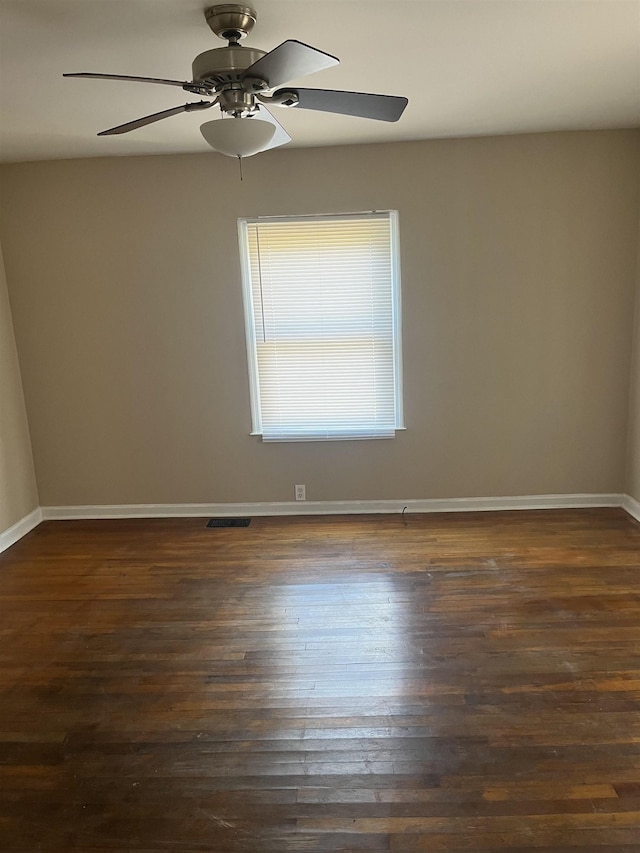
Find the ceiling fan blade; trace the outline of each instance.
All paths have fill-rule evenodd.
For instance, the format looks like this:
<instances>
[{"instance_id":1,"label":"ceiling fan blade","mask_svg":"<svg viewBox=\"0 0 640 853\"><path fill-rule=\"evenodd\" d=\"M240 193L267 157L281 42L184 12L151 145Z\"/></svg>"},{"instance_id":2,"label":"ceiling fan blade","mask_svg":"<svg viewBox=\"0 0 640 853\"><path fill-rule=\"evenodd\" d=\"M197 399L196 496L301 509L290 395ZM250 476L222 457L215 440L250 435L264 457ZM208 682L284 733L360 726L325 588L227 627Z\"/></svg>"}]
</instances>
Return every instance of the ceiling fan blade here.
<instances>
[{"instance_id":1,"label":"ceiling fan blade","mask_svg":"<svg viewBox=\"0 0 640 853\"><path fill-rule=\"evenodd\" d=\"M274 103L291 93L298 97L297 108L349 115L391 122L398 121L409 101L403 97L365 93L331 90L290 88L285 90L279 90L273 94Z\"/></svg>"},{"instance_id":2,"label":"ceiling fan blade","mask_svg":"<svg viewBox=\"0 0 640 853\"><path fill-rule=\"evenodd\" d=\"M180 81L168 79L109 74L82 72L84 73L64 73L62 77L100 79L119 80L151 83L177 86L181 88L186 85L190 85L188 81Z\"/></svg>"},{"instance_id":3,"label":"ceiling fan blade","mask_svg":"<svg viewBox=\"0 0 640 853\"><path fill-rule=\"evenodd\" d=\"M258 105L259 117L271 123L275 126L275 133L268 145L262 150L264 151L284 145L291 141L291 137L282 125L277 120L273 114L263 105Z\"/></svg>"},{"instance_id":4,"label":"ceiling fan blade","mask_svg":"<svg viewBox=\"0 0 640 853\"><path fill-rule=\"evenodd\" d=\"M274 88L299 77L339 64L339 60L335 57L296 40L287 40L258 60L243 72L240 79L257 78L265 80L269 88Z\"/></svg>"},{"instance_id":5,"label":"ceiling fan blade","mask_svg":"<svg viewBox=\"0 0 640 853\"><path fill-rule=\"evenodd\" d=\"M106 130L96 134L99 136L122 134L180 113L206 109L213 106L217 101L204 101L189 103L149 115Z\"/></svg>"}]
</instances>

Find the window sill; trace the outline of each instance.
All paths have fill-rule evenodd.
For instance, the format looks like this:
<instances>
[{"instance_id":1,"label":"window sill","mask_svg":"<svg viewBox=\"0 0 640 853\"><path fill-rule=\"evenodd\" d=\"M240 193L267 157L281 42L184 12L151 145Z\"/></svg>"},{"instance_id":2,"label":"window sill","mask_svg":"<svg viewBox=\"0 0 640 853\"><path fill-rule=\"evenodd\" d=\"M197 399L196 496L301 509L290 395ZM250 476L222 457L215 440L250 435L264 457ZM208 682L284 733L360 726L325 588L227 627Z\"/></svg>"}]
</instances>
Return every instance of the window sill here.
<instances>
[{"instance_id":1,"label":"window sill","mask_svg":"<svg viewBox=\"0 0 640 853\"><path fill-rule=\"evenodd\" d=\"M277 437L265 437L261 432L251 432L250 435L261 438L264 443L297 443L320 442L351 441L362 441L391 439L395 438L398 432L406 431L406 427L397 427L393 433L383 434L365 434L322 436L315 435L309 436L304 436L296 435Z\"/></svg>"}]
</instances>

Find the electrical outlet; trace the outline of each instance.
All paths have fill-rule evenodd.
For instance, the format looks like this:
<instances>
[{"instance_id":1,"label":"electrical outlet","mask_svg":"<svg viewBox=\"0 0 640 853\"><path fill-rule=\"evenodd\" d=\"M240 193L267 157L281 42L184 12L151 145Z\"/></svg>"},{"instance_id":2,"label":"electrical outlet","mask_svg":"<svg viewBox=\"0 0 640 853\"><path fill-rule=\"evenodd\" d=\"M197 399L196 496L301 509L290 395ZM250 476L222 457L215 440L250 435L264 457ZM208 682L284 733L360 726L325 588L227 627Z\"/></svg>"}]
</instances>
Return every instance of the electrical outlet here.
<instances>
[{"instance_id":1,"label":"electrical outlet","mask_svg":"<svg viewBox=\"0 0 640 853\"><path fill-rule=\"evenodd\" d=\"M295 501L306 501L306 489L305 485L295 485L294 490L295 488Z\"/></svg>"}]
</instances>

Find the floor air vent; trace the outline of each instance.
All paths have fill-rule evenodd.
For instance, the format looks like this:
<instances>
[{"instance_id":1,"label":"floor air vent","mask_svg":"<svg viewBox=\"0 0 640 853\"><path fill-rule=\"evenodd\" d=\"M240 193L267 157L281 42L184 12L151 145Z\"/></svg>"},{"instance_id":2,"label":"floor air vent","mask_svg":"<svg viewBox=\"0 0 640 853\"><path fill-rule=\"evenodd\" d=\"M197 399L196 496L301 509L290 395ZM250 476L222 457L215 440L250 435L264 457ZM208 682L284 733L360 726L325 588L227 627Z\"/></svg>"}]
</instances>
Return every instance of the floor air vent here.
<instances>
[{"instance_id":1,"label":"floor air vent","mask_svg":"<svg viewBox=\"0 0 640 853\"><path fill-rule=\"evenodd\" d=\"M209 520L206 526L209 528L229 528L248 527L251 522L251 518L214 518Z\"/></svg>"}]
</instances>

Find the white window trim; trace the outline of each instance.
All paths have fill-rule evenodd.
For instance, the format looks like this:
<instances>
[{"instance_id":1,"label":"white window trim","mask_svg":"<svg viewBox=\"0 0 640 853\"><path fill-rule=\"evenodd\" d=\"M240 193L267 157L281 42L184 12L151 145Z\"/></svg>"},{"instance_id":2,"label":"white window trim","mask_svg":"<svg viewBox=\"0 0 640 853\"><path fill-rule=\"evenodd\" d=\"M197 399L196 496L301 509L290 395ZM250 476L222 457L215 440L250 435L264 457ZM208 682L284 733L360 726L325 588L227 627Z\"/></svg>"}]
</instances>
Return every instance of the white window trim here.
<instances>
[{"instance_id":1,"label":"white window trim","mask_svg":"<svg viewBox=\"0 0 640 853\"><path fill-rule=\"evenodd\" d=\"M247 233L247 225L262 222L278 222L315 221L357 218L374 214L383 214L388 217L390 225L390 242L392 265L392 320L394 347L394 383L395 433L405 430L403 398L401 279L400 264L399 218L397 210L374 210L361 212L309 215L244 217L238 219L238 233L245 327L245 331L252 425L251 436L264 437L260 404L260 388L257 359L257 346ZM269 443L365 440L373 440L394 438L395 434L362 436L344 435L303 437L292 436L269 440Z\"/></svg>"}]
</instances>

